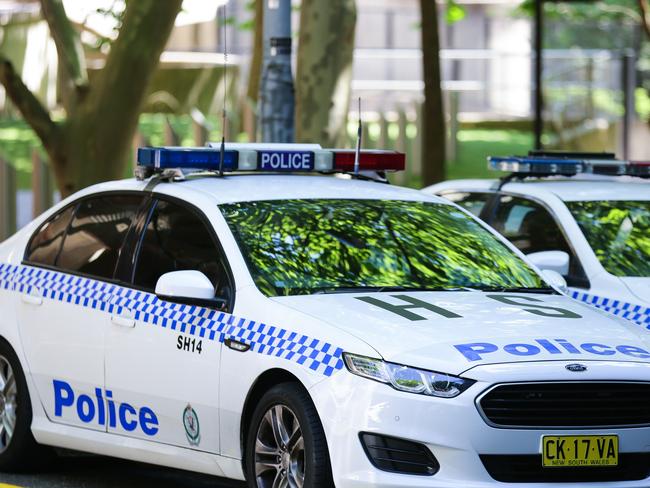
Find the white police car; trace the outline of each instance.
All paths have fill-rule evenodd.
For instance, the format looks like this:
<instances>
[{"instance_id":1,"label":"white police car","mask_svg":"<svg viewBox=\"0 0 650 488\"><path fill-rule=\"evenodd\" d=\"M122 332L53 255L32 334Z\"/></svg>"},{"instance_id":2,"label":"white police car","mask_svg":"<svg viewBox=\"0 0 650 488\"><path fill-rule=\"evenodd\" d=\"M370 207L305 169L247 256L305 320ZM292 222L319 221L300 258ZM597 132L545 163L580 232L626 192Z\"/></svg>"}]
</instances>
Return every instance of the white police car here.
<instances>
[{"instance_id":1,"label":"white police car","mask_svg":"<svg viewBox=\"0 0 650 488\"><path fill-rule=\"evenodd\" d=\"M448 198L481 218L505 236L539 268L559 271L565 278L572 297L626 318L650 330L650 180L650 163L619 161L611 154L560 153L533 153L526 157L489 158L491 169L513 172L511 176L502 180L456 180L430 186L422 191Z\"/></svg>"},{"instance_id":2,"label":"white police car","mask_svg":"<svg viewBox=\"0 0 650 488\"><path fill-rule=\"evenodd\" d=\"M650 336L632 324L570 299L552 289L506 240L461 209L443 199L365 179L364 169L378 171L403 168L403 154L364 151L358 161L359 174L347 179L307 174L254 174L259 170L350 173L356 166L354 152L323 150L317 146L293 147L228 146L228 150L147 148L138 157L158 176L96 185L68 198L0 246L0 471L19 469L37 460L45 446L55 446L246 480L251 487L484 487L504 484L606 487L642 487L650 483ZM220 167L226 175L195 174L174 182L169 167Z\"/></svg>"}]
</instances>

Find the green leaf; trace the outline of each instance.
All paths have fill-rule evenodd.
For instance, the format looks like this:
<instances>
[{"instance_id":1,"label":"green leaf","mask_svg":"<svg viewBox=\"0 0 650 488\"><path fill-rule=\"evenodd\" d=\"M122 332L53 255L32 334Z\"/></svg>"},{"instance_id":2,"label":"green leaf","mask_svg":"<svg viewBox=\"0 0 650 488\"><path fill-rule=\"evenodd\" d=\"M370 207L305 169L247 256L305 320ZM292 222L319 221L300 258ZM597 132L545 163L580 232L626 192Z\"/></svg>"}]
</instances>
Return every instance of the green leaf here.
<instances>
[{"instance_id":1,"label":"green leaf","mask_svg":"<svg viewBox=\"0 0 650 488\"><path fill-rule=\"evenodd\" d=\"M465 8L460 5L454 0L447 0L446 20L448 24L452 24L459 21L464 19L466 16L466 12Z\"/></svg>"},{"instance_id":2,"label":"green leaf","mask_svg":"<svg viewBox=\"0 0 650 488\"><path fill-rule=\"evenodd\" d=\"M237 28L241 31L253 31L255 27L256 24L254 19L249 19L251 20L244 21L238 24Z\"/></svg>"}]
</instances>

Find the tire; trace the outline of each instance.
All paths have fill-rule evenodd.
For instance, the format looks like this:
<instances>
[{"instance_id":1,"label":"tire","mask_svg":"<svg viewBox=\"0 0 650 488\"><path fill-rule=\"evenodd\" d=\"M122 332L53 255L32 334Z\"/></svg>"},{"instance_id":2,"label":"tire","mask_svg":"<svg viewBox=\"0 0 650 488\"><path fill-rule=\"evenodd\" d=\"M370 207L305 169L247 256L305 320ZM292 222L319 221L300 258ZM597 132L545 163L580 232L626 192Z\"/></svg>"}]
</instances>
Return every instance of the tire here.
<instances>
[{"instance_id":1,"label":"tire","mask_svg":"<svg viewBox=\"0 0 650 488\"><path fill-rule=\"evenodd\" d=\"M37 444L31 432L32 412L30 397L22 367L16 355L8 344L0 338L0 472L17 472L26 471L40 466L45 460L50 458L51 452Z\"/></svg>"},{"instance_id":2,"label":"tire","mask_svg":"<svg viewBox=\"0 0 650 488\"><path fill-rule=\"evenodd\" d=\"M271 388L260 400L252 416L246 437L245 454L246 477L250 488L334 488L328 450L323 428L314 405L308 393L298 383L282 383Z\"/></svg>"}]
</instances>

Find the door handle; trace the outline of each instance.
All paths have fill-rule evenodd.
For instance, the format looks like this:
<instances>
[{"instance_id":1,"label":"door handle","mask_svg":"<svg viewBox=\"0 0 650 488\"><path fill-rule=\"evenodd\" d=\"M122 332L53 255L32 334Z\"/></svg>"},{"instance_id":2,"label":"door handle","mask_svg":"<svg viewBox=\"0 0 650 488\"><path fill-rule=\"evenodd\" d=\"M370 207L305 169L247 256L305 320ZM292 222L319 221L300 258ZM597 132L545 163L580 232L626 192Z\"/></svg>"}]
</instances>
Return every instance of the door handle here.
<instances>
[{"instance_id":1,"label":"door handle","mask_svg":"<svg viewBox=\"0 0 650 488\"><path fill-rule=\"evenodd\" d=\"M42 305L43 301L42 297L36 294L22 294L21 297L22 302L26 304L34 306L38 306Z\"/></svg>"},{"instance_id":2,"label":"door handle","mask_svg":"<svg viewBox=\"0 0 650 488\"><path fill-rule=\"evenodd\" d=\"M135 326L135 319L127 317L122 316L112 315L111 318L112 323L117 326L128 328L134 328Z\"/></svg>"}]
</instances>

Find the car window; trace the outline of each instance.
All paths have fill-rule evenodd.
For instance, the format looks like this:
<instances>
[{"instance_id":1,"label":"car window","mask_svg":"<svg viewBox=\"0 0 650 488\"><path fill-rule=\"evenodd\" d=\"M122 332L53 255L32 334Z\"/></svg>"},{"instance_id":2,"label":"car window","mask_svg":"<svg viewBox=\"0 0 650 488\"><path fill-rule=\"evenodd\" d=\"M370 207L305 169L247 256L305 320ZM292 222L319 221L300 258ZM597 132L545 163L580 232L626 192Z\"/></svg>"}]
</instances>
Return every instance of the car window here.
<instances>
[{"instance_id":1,"label":"car window","mask_svg":"<svg viewBox=\"0 0 650 488\"><path fill-rule=\"evenodd\" d=\"M75 209L74 205L68 207L63 211L46 221L33 236L29 244L25 259L30 263L50 266L54 266L63 241L66 230L70 222Z\"/></svg>"},{"instance_id":2,"label":"car window","mask_svg":"<svg viewBox=\"0 0 650 488\"><path fill-rule=\"evenodd\" d=\"M489 193L458 192L453 192L451 193L445 193L441 195L445 198L459 205L467 210L478 218L486 205L493 195Z\"/></svg>"},{"instance_id":3,"label":"car window","mask_svg":"<svg viewBox=\"0 0 650 488\"><path fill-rule=\"evenodd\" d=\"M503 235L524 254L546 251L563 251L570 255L569 274L565 277L569 286L583 286L583 282L587 279L583 269L580 263L556 221L550 212L540 204L528 199L503 194L499 199L499 203L493 220L489 222L495 229Z\"/></svg>"},{"instance_id":4,"label":"car window","mask_svg":"<svg viewBox=\"0 0 650 488\"><path fill-rule=\"evenodd\" d=\"M259 289L268 296L300 295L349 292L361 289L402 290L455 290L461 288L539 288L545 285L530 267L481 224L452 205L417 201L363 200L344 199L340 200L315 199L308 200L259 201L220 205L221 209L247 261L250 272Z\"/></svg>"},{"instance_id":5,"label":"car window","mask_svg":"<svg viewBox=\"0 0 650 488\"><path fill-rule=\"evenodd\" d=\"M109 195L83 200L78 206L64 240L62 249L56 263L57 268L100 278L109 279L113 278L120 251L131 223L142 202L142 196L136 195Z\"/></svg>"},{"instance_id":6,"label":"car window","mask_svg":"<svg viewBox=\"0 0 650 488\"><path fill-rule=\"evenodd\" d=\"M172 202L158 201L153 211L144 232L134 273L134 285L153 291L159 278L165 273L186 270L195 270L204 273L215 286L216 295L228 298L230 291L229 280L225 268L221 253L204 221L194 211Z\"/></svg>"},{"instance_id":7,"label":"car window","mask_svg":"<svg viewBox=\"0 0 650 488\"><path fill-rule=\"evenodd\" d=\"M650 201L578 201L566 203L579 225L597 257L605 269L613 275L623 277L629 276L642 277L650 277Z\"/></svg>"}]
</instances>

